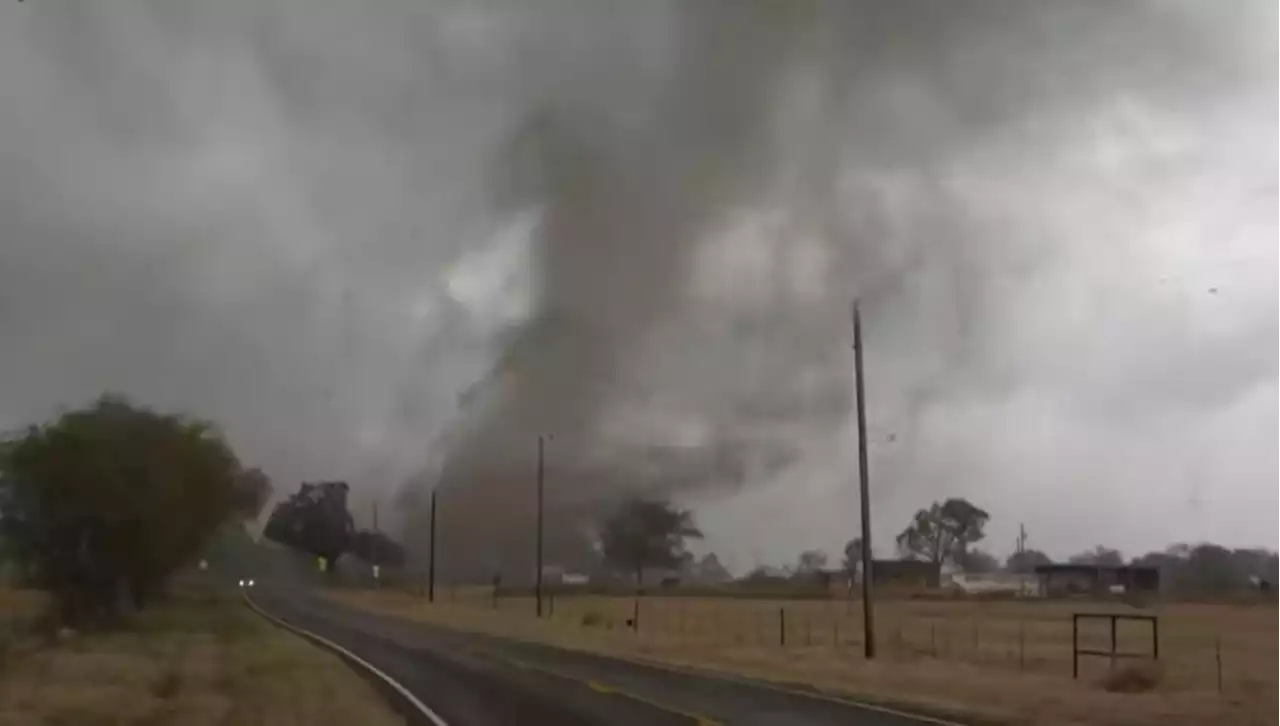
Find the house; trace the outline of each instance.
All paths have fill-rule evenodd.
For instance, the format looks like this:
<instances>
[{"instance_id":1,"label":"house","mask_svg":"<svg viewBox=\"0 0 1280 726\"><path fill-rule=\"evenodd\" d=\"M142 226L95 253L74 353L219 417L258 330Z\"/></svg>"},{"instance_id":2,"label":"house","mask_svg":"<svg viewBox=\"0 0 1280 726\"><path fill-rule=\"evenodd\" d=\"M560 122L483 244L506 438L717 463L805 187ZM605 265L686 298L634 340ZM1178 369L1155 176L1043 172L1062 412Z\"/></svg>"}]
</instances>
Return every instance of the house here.
<instances>
[{"instance_id":1,"label":"house","mask_svg":"<svg viewBox=\"0 0 1280 726\"><path fill-rule=\"evenodd\" d=\"M1003 594L1024 597L1040 595L1040 584L1035 575L1002 572L978 573L950 572L942 574L942 588L950 592L971 595L992 595Z\"/></svg>"},{"instance_id":2,"label":"house","mask_svg":"<svg viewBox=\"0 0 1280 726\"><path fill-rule=\"evenodd\" d=\"M559 565L547 565L543 567L543 580L546 585L579 586L589 584L590 580L589 576L585 574L571 571L564 567Z\"/></svg>"},{"instance_id":3,"label":"house","mask_svg":"<svg viewBox=\"0 0 1280 726\"><path fill-rule=\"evenodd\" d=\"M911 587L936 588L940 586L941 568L939 564L927 561L895 559L896 560L872 560L872 583L874 587ZM861 563L855 563L853 575L849 582L852 587L861 582Z\"/></svg>"},{"instance_id":4,"label":"house","mask_svg":"<svg viewBox=\"0 0 1280 726\"><path fill-rule=\"evenodd\" d=\"M1059 596L1063 595L1138 592L1158 592L1160 588L1160 574L1158 568L1141 566L1114 566L1083 564L1051 564L1037 566L1034 571L1039 581L1041 593L1047 596Z\"/></svg>"}]
</instances>

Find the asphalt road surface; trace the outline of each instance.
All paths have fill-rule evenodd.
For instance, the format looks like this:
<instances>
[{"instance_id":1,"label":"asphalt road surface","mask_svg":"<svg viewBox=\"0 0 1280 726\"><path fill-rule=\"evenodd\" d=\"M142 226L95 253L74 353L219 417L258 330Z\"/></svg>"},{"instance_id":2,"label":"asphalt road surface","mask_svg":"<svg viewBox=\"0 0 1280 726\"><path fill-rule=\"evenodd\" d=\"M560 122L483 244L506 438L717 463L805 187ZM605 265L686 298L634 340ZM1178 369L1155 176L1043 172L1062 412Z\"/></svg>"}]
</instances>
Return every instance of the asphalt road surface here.
<instances>
[{"instance_id":1,"label":"asphalt road surface","mask_svg":"<svg viewBox=\"0 0 1280 726\"><path fill-rule=\"evenodd\" d=\"M258 586L251 591L253 604L269 615L335 643L384 672L431 709L448 726L520 726L526 724L565 726L914 726L948 724L942 719L910 716L827 697L806 695L742 681L718 678L478 634L465 633L354 610L300 591ZM438 722L414 716L411 723L435 726Z\"/></svg>"}]
</instances>

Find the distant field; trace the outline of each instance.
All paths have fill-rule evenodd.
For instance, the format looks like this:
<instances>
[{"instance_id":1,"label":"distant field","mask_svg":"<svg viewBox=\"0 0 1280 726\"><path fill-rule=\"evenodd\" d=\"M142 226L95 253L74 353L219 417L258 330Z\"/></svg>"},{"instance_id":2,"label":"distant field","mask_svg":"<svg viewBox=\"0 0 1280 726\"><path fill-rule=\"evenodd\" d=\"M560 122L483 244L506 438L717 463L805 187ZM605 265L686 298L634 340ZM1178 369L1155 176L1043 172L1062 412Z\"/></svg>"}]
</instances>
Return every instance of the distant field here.
<instances>
[{"instance_id":1,"label":"distant field","mask_svg":"<svg viewBox=\"0 0 1280 726\"><path fill-rule=\"evenodd\" d=\"M404 720L395 714L369 684L350 670L340 659L270 625L235 602L181 599L142 614L122 631L99 635L77 635L57 643L42 645L32 637L18 647L11 641L0 653L0 726L147 724L153 726L244 724L277 724L401 726ZM31 614L43 598L36 594L0 590L0 617Z\"/></svg>"},{"instance_id":2,"label":"distant field","mask_svg":"<svg viewBox=\"0 0 1280 726\"><path fill-rule=\"evenodd\" d=\"M15 619L26 619L38 616L44 609L48 601L46 594L37 590L21 589L9 589L0 587L0 622Z\"/></svg>"},{"instance_id":3,"label":"distant field","mask_svg":"<svg viewBox=\"0 0 1280 726\"><path fill-rule=\"evenodd\" d=\"M1044 601L891 600L876 604L877 638L881 658L871 665L862 659L861 609L856 601L674 597L558 596L544 600L545 619L535 620L533 597L493 597L490 588L442 588L433 607L417 596L393 591L333 591L331 597L367 609L464 628L550 642L570 648L648 657L779 680L802 682L869 696L964 708L1041 723L1116 724L1201 724L1216 719L1231 724L1276 723L1278 610L1272 605L1168 605L1142 610L1115 603ZM1081 656L1081 680L1071 681L1071 613L1084 611L1156 614L1160 619L1160 684L1153 692L1129 695L1105 692L1099 685L1111 667L1107 659ZM1122 622L1116 631L1119 651L1146 652L1151 648L1149 625ZM1081 626L1081 648L1109 648L1109 625L1101 622Z\"/></svg>"}]
</instances>

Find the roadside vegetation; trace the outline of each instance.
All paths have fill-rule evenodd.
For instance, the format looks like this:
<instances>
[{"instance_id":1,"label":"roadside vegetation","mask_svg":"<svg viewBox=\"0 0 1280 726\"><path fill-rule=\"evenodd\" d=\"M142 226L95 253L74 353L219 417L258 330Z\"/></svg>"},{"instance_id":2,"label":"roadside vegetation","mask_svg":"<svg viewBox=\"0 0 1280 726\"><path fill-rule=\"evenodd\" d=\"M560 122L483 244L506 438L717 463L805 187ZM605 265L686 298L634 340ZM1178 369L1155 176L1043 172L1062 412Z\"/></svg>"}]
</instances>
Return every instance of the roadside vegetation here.
<instances>
[{"instance_id":1,"label":"roadside vegetation","mask_svg":"<svg viewBox=\"0 0 1280 726\"><path fill-rule=\"evenodd\" d=\"M132 405L123 398L104 396L87 408L67 412L46 423L34 425L0 445L0 543L19 584L47 591L53 599L52 621L61 626L77 628L113 627L124 610L140 610L163 593L171 576L182 566L191 565L218 531L230 521L256 516L270 493L270 483L260 470L244 467L214 424Z\"/></svg>"},{"instance_id":2,"label":"roadside vegetation","mask_svg":"<svg viewBox=\"0 0 1280 726\"><path fill-rule=\"evenodd\" d=\"M28 427L0 443L0 562L6 582L0 585L0 726L267 724L365 725L404 724L375 689L333 655L266 622L241 604L233 571L262 560L245 531L244 522L257 516L272 489L265 473L243 464L216 427L209 422L139 407L119 397L105 396L87 406Z\"/></svg>"},{"instance_id":3,"label":"roadside vegetation","mask_svg":"<svg viewBox=\"0 0 1280 726\"><path fill-rule=\"evenodd\" d=\"M355 674L337 657L271 625L233 600L181 592L135 616L119 628L48 643L11 643L0 662L0 726L102 726L122 724L165 726L307 724L317 726L402 726L405 720L390 709L370 684Z\"/></svg>"}]
</instances>

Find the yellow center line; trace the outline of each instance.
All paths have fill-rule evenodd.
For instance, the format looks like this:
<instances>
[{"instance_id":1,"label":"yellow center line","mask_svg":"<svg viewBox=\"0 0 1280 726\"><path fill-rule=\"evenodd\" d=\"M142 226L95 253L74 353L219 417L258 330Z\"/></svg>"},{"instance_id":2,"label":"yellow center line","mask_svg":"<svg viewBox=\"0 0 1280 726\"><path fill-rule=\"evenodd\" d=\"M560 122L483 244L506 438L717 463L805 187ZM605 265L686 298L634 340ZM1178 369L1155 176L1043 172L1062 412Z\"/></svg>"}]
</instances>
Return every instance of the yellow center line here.
<instances>
[{"instance_id":1,"label":"yellow center line","mask_svg":"<svg viewBox=\"0 0 1280 726\"><path fill-rule=\"evenodd\" d=\"M586 686L599 693L610 695L615 695L625 698L671 713L691 719L698 726L725 726L720 722L700 714L679 709L647 698L631 692L612 686L594 681L585 681Z\"/></svg>"},{"instance_id":2,"label":"yellow center line","mask_svg":"<svg viewBox=\"0 0 1280 726\"><path fill-rule=\"evenodd\" d=\"M468 649L474 654L491 658L522 669L535 671L558 678L575 682L603 695L611 695L629 699L660 710L690 719L697 726L726 726L721 722L698 713L683 710L645 697L612 685L593 680L585 679L506 655L490 649L473 647Z\"/></svg>"}]
</instances>

